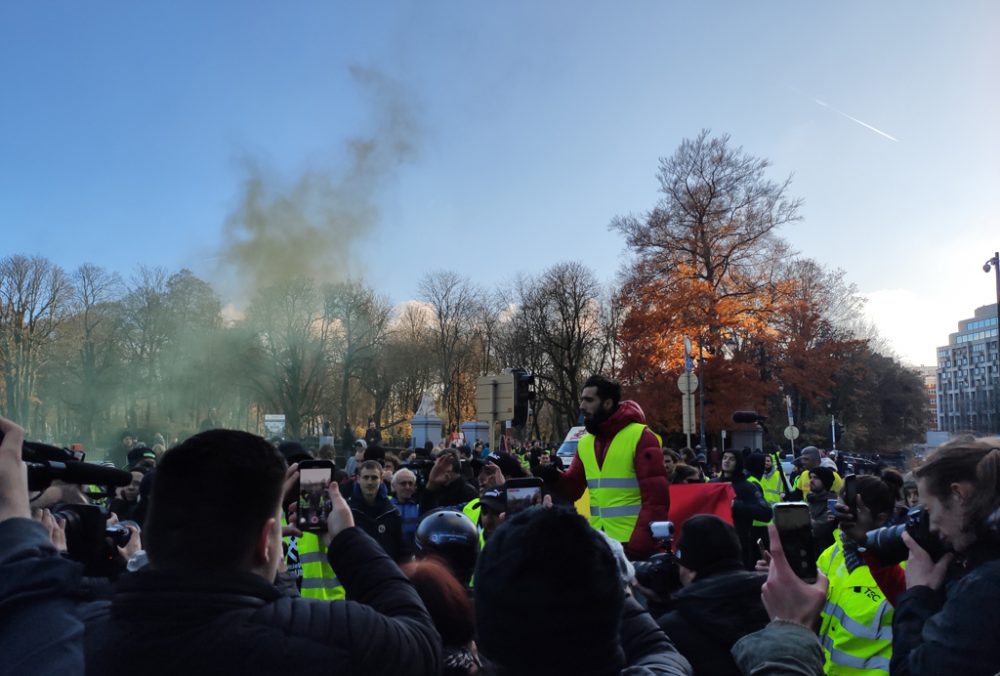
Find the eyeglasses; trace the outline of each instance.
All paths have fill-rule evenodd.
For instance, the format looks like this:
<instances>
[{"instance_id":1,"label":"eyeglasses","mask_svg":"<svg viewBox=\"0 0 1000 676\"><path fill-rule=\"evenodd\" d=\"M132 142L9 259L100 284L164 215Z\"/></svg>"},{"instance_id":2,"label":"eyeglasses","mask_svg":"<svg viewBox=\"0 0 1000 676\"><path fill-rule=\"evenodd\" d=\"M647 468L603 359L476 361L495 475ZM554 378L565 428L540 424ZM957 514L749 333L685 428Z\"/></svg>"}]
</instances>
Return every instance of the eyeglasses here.
<instances>
[{"instance_id":1,"label":"eyeglasses","mask_svg":"<svg viewBox=\"0 0 1000 676\"><path fill-rule=\"evenodd\" d=\"M400 481L396 483L400 486L414 486L416 482L412 481Z\"/></svg>"}]
</instances>

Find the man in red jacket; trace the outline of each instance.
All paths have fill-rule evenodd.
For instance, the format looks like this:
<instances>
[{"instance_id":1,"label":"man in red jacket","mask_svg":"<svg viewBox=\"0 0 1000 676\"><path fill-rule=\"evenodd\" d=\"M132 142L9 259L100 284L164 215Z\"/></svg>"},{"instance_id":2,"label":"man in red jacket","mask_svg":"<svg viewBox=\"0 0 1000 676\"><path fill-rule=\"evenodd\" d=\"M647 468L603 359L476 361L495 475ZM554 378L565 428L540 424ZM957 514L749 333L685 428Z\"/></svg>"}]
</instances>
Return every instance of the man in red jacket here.
<instances>
[{"instance_id":1,"label":"man in red jacket","mask_svg":"<svg viewBox=\"0 0 1000 676\"><path fill-rule=\"evenodd\" d=\"M567 471L558 475L555 490L565 498L575 501L590 487L591 524L623 544L626 554L631 560L646 559L656 551L656 544L649 530L650 522L667 520L669 505L668 482L659 441L646 426L643 412L636 402L629 400L621 401L621 385L615 381L596 374L587 380L581 392L580 407L588 433L578 441L578 451Z\"/></svg>"}]
</instances>

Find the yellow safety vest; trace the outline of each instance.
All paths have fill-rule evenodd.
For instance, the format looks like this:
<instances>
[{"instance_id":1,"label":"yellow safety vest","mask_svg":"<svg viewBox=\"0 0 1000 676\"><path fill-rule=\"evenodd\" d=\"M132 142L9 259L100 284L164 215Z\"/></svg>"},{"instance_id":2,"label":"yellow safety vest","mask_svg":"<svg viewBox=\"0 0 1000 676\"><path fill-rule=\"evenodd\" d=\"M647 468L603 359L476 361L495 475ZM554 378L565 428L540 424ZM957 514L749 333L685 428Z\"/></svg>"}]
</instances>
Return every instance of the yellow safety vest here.
<instances>
[{"instance_id":1,"label":"yellow safety vest","mask_svg":"<svg viewBox=\"0 0 1000 676\"><path fill-rule=\"evenodd\" d=\"M641 506L641 496L634 461L636 447L645 428L643 424L631 423L617 433L606 452L603 465L598 467L593 434L587 433L578 440L578 454L583 465L590 495L590 522L593 527L603 531L610 537L622 543L628 542L636 525Z\"/></svg>"},{"instance_id":2,"label":"yellow safety vest","mask_svg":"<svg viewBox=\"0 0 1000 676\"><path fill-rule=\"evenodd\" d=\"M762 482L752 475L747 477L748 482L756 484L761 490L766 501L767 495L764 489ZM757 527L766 527L772 520L764 521L753 520L752 526Z\"/></svg>"},{"instance_id":3,"label":"yellow safety vest","mask_svg":"<svg viewBox=\"0 0 1000 676\"><path fill-rule=\"evenodd\" d=\"M306 532L298 539L298 552L302 570L302 582L300 590L300 595L305 598L312 598L326 600L346 599L346 592L329 563L326 554L327 550L316 533Z\"/></svg>"},{"instance_id":4,"label":"yellow safety vest","mask_svg":"<svg viewBox=\"0 0 1000 676\"><path fill-rule=\"evenodd\" d=\"M469 518L477 527L479 534L479 548L480 552L485 544L483 530L479 524L479 520L481 505L479 499L475 499L466 503L462 510L463 514Z\"/></svg>"},{"instance_id":5,"label":"yellow safety vest","mask_svg":"<svg viewBox=\"0 0 1000 676\"><path fill-rule=\"evenodd\" d=\"M826 603L822 611L819 636L825 658L824 673L828 675L865 676L886 676L889 672L892 653L892 627L894 610L872 577L869 568L863 565L848 573L843 554L842 534L838 533L838 541L822 553L817 562L818 568L828 576L829 584Z\"/></svg>"},{"instance_id":6,"label":"yellow safety vest","mask_svg":"<svg viewBox=\"0 0 1000 676\"><path fill-rule=\"evenodd\" d=\"M782 501L783 483L779 471L775 468L769 477L765 472L759 482L763 492L765 500L772 505Z\"/></svg>"}]
</instances>

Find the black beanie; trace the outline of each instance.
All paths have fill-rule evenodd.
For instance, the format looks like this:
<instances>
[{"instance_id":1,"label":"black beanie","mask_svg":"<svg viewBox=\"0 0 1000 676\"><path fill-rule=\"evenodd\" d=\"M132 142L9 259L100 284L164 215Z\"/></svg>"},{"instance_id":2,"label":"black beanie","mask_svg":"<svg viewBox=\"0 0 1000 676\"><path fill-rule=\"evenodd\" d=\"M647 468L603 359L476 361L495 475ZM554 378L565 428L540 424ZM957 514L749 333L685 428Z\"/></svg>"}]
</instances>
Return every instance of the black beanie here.
<instances>
[{"instance_id":1,"label":"black beanie","mask_svg":"<svg viewBox=\"0 0 1000 676\"><path fill-rule=\"evenodd\" d=\"M742 569L742 549L735 528L715 515L702 514L693 517L684 522L677 545L676 554L679 564L701 576L725 570Z\"/></svg>"},{"instance_id":2,"label":"black beanie","mask_svg":"<svg viewBox=\"0 0 1000 676\"><path fill-rule=\"evenodd\" d=\"M507 519L488 540L478 559L474 587L478 646L483 655L496 664L499 673L529 676L547 674L617 674L624 666L624 655L619 646L619 632L624 599L624 591L614 556L602 536L574 511L560 508L531 508ZM567 637L570 645L561 645L559 650L542 649L519 630L527 621L536 626L558 627L560 636ZM554 583L556 571L560 579Z\"/></svg>"},{"instance_id":3,"label":"black beanie","mask_svg":"<svg viewBox=\"0 0 1000 676\"><path fill-rule=\"evenodd\" d=\"M833 485L835 480L833 470L827 467L820 466L810 470L810 477L814 476L819 479L823 483L825 490L829 491Z\"/></svg>"}]
</instances>

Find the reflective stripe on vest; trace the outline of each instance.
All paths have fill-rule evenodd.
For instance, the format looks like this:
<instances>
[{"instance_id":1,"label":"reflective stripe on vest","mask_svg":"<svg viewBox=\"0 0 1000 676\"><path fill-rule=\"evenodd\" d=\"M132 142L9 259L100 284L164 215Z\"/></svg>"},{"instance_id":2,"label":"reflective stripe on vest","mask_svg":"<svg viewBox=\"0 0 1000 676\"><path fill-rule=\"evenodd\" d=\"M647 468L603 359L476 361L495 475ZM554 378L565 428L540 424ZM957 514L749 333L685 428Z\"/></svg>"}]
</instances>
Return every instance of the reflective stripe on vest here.
<instances>
[{"instance_id":1,"label":"reflective stripe on vest","mask_svg":"<svg viewBox=\"0 0 1000 676\"><path fill-rule=\"evenodd\" d=\"M329 563L327 559L325 548L316 534L306 532L298 540L299 561L302 567L302 578L300 593L302 597L326 600L346 599L346 592Z\"/></svg>"},{"instance_id":2,"label":"reflective stripe on vest","mask_svg":"<svg viewBox=\"0 0 1000 676\"><path fill-rule=\"evenodd\" d=\"M610 537L622 543L628 542L636 525L641 507L641 495L635 471L635 453L636 447L646 427L639 423L631 423L618 432L613 439L605 455L603 466L598 468L593 434L586 434L578 441L578 454L584 467L590 499L590 522L593 527L602 530Z\"/></svg>"},{"instance_id":3,"label":"reflective stripe on vest","mask_svg":"<svg viewBox=\"0 0 1000 676\"><path fill-rule=\"evenodd\" d=\"M874 580L867 566L861 566L848 573L841 544L839 540L820 555L818 563L820 569L826 572L829 582L827 601L821 613L820 639L825 659L824 670L826 674L843 674L873 676L888 675L892 653L892 632L893 610Z\"/></svg>"},{"instance_id":4,"label":"reflective stripe on vest","mask_svg":"<svg viewBox=\"0 0 1000 676\"><path fill-rule=\"evenodd\" d=\"M760 480L753 476L748 476L746 481L756 484L761 490L762 494L764 494L764 489L762 484ZM764 521L753 520L752 526L757 527L766 527L772 520Z\"/></svg>"}]
</instances>

